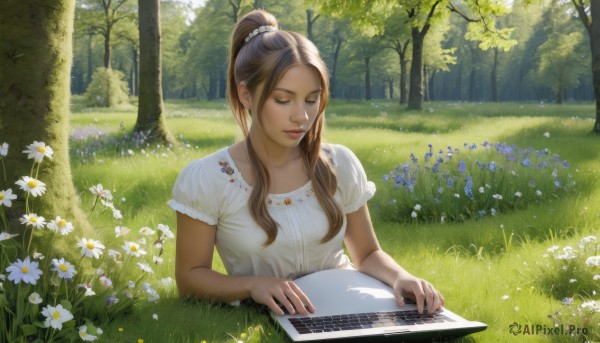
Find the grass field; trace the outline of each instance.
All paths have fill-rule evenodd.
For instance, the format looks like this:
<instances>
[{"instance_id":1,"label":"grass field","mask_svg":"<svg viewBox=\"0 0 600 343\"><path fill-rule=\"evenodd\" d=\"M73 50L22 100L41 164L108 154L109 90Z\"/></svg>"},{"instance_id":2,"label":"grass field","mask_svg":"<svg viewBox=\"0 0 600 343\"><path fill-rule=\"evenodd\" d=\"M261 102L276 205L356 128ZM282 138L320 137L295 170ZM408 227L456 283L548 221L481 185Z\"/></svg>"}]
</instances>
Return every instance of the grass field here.
<instances>
[{"instance_id":1,"label":"grass field","mask_svg":"<svg viewBox=\"0 0 600 343\"><path fill-rule=\"evenodd\" d=\"M370 180L375 182L379 190L370 205L376 232L384 249L409 271L432 282L444 294L449 308L467 318L488 323L488 330L457 341L466 342L577 342L600 339L599 312L577 312L577 306L586 301L599 300L600 281L591 277L600 273L599 267L587 266L577 260L562 262L547 256L550 246L576 246L583 237L600 235L600 137L591 134L594 109L592 104L545 105L541 104L496 104L438 103L426 104L423 112L409 112L394 102L355 102L333 101L327 112L326 141L348 145L361 160ZM411 152L422 156L429 144L441 147L485 142L499 142L537 149L547 149L568 160L580 188L562 198L531 205L524 209L460 223L424 223L400 224L383 220L377 206L389 192L381 178L398 164L407 160ZM74 180L84 206L90 206L93 199L88 187L100 183L113 192L116 206L123 211L123 225L135 230L145 226L156 227L160 222L176 230L174 214L167 205L175 178L187 163L228 145L240 138L240 132L225 102L186 102L174 101L166 103L167 125L181 143L171 148L135 144L124 139L111 139L129 132L136 121L135 107L112 110L83 109L75 99L71 121L72 137L71 151ZM232 342L282 342L286 338L272 325L261 309L244 306L236 308L199 302L183 302L178 299L175 286L173 282L158 290L161 296L159 302L139 305L131 315L116 319L103 329L102 341L111 342ZM587 329L588 335L546 335L542 332L514 335L508 331L512 323L552 328L558 323ZM102 240L116 243L114 219L96 211L89 216ZM154 269L157 279L174 278L174 242L165 245L164 264ZM222 265L217 257L214 268L223 271ZM600 255L597 251L585 251L586 256Z\"/></svg>"}]
</instances>

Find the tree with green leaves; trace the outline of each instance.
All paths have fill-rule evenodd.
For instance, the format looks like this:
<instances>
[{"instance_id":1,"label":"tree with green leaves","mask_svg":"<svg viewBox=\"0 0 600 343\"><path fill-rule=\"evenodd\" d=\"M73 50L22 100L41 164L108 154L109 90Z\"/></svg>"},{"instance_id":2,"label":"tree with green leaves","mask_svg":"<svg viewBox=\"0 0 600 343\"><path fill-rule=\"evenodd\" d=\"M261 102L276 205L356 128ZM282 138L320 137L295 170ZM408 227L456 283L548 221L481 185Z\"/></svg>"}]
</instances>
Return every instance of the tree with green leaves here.
<instances>
[{"instance_id":1,"label":"tree with green leaves","mask_svg":"<svg viewBox=\"0 0 600 343\"><path fill-rule=\"evenodd\" d=\"M584 74L588 67L586 61L581 60L584 53L582 48L584 36L579 32L564 33L553 33L546 42L539 47L537 56L539 60L538 67L536 71L536 78L539 84L550 88L555 96L555 101L558 105L563 103L564 93L567 89L572 88L578 85L580 76Z\"/></svg>"},{"instance_id":2,"label":"tree with green leaves","mask_svg":"<svg viewBox=\"0 0 600 343\"><path fill-rule=\"evenodd\" d=\"M78 21L80 29L94 34L98 34L102 36L104 40L104 57L103 61L105 69L111 68L112 38L118 28L117 24L122 21L131 20L135 17L135 8L130 0L77 0Z\"/></svg>"},{"instance_id":3,"label":"tree with green leaves","mask_svg":"<svg viewBox=\"0 0 600 343\"><path fill-rule=\"evenodd\" d=\"M53 218L58 215L69 219L77 229L89 233L91 227L81 209L76 191L72 182L68 145L69 137L70 73L72 54L72 37L75 0L5 0L0 3L0 76L0 141L8 143L9 151L2 161L7 167L5 176L0 179L0 189L15 188L15 181L32 172L32 160L21 152L35 141L44 142L46 147L37 149L47 151L49 145L53 151L52 159L45 160L37 178L46 185L46 192L43 196L30 199L38 214ZM4 208L12 227L20 227L19 219L26 209L26 197L19 195L10 208Z\"/></svg>"},{"instance_id":4,"label":"tree with green leaves","mask_svg":"<svg viewBox=\"0 0 600 343\"><path fill-rule=\"evenodd\" d=\"M398 56L400 71L399 85L400 93L399 104L406 104L408 97L408 87L407 89L408 73L409 51L411 39L411 35L409 26L405 24L408 19L407 14L400 8L396 8L391 16L386 20L383 38L387 43L388 47L395 51Z\"/></svg>"},{"instance_id":5,"label":"tree with green leaves","mask_svg":"<svg viewBox=\"0 0 600 343\"><path fill-rule=\"evenodd\" d=\"M386 19L392 14L395 7L399 7L406 11L412 39L412 55L410 73L410 84L408 104L408 109L422 110L423 96L423 51L425 38L433 25L437 25L438 20L452 13L456 13L475 27L475 31L480 32L479 37L483 40L491 40L502 39L502 35L498 35L499 31L495 27L495 17L504 13L505 5L501 2L486 0L464 0L456 4L439 0L381 0L377 1L361 0L323 0L314 2L318 4L322 13L348 17L366 34L374 35L383 31Z\"/></svg>"},{"instance_id":6,"label":"tree with green leaves","mask_svg":"<svg viewBox=\"0 0 600 343\"><path fill-rule=\"evenodd\" d=\"M600 135L600 20L592 20L595 18L600 18L600 4L598 1L588 0L570 0L576 10L578 16L584 26L589 37L589 42L591 49L591 64L593 79L594 92L596 104L596 115L593 132Z\"/></svg>"},{"instance_id":7,"label":"tree with green leaves","mask_svg":"<svg viewBox=\"0 0 600 343\"><path fill-rule=\"evenodd\" d=\"M139 30L140 52L140 78L139 99L137 120L134 128L134 132L143 133L148 136L151 140L158 140L166 144L171 144L176 142L167 129L164 116L164 110L162 88L162 67L161 36L160 13L160 0L138 0L139 6Z\"/></svg>"}]
</instances>

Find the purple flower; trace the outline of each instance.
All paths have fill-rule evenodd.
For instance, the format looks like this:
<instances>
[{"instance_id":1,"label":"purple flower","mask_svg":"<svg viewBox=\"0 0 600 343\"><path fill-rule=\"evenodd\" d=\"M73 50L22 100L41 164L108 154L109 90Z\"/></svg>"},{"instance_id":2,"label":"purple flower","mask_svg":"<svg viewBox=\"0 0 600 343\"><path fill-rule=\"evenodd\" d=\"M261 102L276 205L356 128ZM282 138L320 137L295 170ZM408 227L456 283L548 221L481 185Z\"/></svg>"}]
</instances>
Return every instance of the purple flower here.
<instances>
[{"instance_id":1,"label":"purple flower","mask_svg":"<svg viewBox=\"0 0 600 343\"><path fill-rule=\"evenodd\" d=\"M462 174L464 174L466 171L466 164L463 160L459 161L458 166L458 171Z\"/></svg>"},{"instance_id":2,"label":"purple flower","mask_svg":"<svg viewBox=\"0 0 600 343\"><path fill-rule=\"evenodd\" d=\"M496 169L496 165L495 162L491 161L493 162L489 162L487 166L488 170L492 172L495 172L497 168Z\"/></svg>"},{"instance_id":3,"label":"purple flower","mask_svg":"<svg viewBox=\"0 0 600 343\"><path fill-rule=\"evenodd\" d=\"M521 163L522 166L527 167L531 167L532 164L530 160L528 159L524 159Z\"/></svg>"}]
</instances>

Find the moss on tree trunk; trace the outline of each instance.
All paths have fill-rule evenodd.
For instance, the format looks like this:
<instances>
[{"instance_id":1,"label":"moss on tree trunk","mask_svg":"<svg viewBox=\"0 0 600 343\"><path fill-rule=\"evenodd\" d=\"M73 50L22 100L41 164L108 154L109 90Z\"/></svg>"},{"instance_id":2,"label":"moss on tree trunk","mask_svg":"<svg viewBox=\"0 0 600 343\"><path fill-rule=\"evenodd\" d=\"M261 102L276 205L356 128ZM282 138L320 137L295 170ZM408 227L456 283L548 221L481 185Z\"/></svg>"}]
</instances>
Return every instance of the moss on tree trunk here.
<instances>
[{"instance_id":1,"label":"moss on tree trunk","mask_svg":"<svg viewBox=\"0 0 600 343\"><path fill-rule=\"evenodd\" d=\"M69 137L70 73L72 54L72 37L75 0L2 0L0 4L0 85L0 144L5 141L10 145L8 155L4 158L7 179L0 178L0 189L12 188L18 197L11 208L5 208L13 230L24 230L18 220L25 212L25 195L15 183L21 176L30 175L33 161L21 152L34 141L43 141L54 149L53 159L42 162L38 178L47 185L47 191L42 197L30 198L30 211L51 219L58 215L72 222L76 228L77 235L90 233L91 227L80 207L78 196L72 181L68 143Z\"/></svg>"}]
</instances>

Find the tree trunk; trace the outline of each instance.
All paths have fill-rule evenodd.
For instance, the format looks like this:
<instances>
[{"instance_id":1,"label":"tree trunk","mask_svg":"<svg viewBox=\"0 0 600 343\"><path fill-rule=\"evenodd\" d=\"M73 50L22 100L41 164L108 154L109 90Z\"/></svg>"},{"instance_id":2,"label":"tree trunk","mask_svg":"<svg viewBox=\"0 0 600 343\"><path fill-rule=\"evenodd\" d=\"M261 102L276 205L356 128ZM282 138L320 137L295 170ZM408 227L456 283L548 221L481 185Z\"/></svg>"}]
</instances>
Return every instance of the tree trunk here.
<instances>
[{"instance_id":1,"label":"tree trunk","mask_svg":"<svg viewBox=\"0 0 600 343\"><path fill-rule=\"evenodd\" d=\"M131 88L132 90L132 95L137 96L139 95L139 58L138 54L137 47L133 46L132 51L132 53L133 67L132 67L134 75L133 80L133 84Z\"/></svg>"},{"instance_id":2,"label":"tree trunk","mask_svg":"<svg viewBox=\"0 0 600 343\"><path fill-rule=\"evenodd\" d=\"M43 141L54 150L53 159L44 159L41 164L38 179L46 184L47 190L43 196L29 199L30 211L46 218L54 218L58 215L72 222L77 230L77 236L88 235L91 231L91 227L80 207L79 199L73 185L68 148L70 92L70 71L72 59L72 37L75 0L0 0L0 71L0 136L3 142L8 142L10 149L4 160L6 167L6 181L0 177L0 189L12 188L18 197L10 208L4 208L12 228L23 230L17 219L25 213L25 194L15 186L15 181L31 172L33 162L21 151L35 141Z\"/></svg>"},{"instance_id":3,"label":"tree trunk","mask_svg":"<svg viewBox=\"0 0 600 343\"><path fill-rule=\"evenodd\" d=\"M563 91L562 87L559 86L559 87L555 94L555 100L556 104L557 104L561 105L563 102Z\"/></svg>"},{"instance_id":4,"label":"tree trunk","mask_svg":"<svg viewBox=\"0 0 600 343\"><path fill-rule=\"evenodd\" d=\"M93 40L93 35L89 33L88 38L88 49L87 54L88 52L87 61L87 71L86 84L85 88L87 89L87 86L91 83L93 72L93 59L92 61L93 54L93 50L92 52L93 46L92 47Z\"/></svg>"},{"instance_id":5,"label":"tree trunk","mask_svg":"<svg viewBox=\"0 0 600 343\"><path fill-rule=\"evenodd\" d=\"M423 66L423 71L422 75L423 79L423 93L424 93L423 97L424 101L430 101L429 96L428 76L428 73L427 66L425 63Z\"/></svg>"},{"instance_id":6,"label":"tree trunk","mask_svg":"<svg viewBox=\"0 0 600 343\"><path fill-rule=\"evenodd\" d=\"M111 68L111 47L110 43L111 37L111 30L110 26L109 26L104 36L104 66L107 70Z\"/></svg>"},{"instance_id":7,"label":"tree trunk","mask_svg":"<svg viewBox=\"0 0 600 343\"><path fill-rule=\"evenodd\" d=\"M434 91L435 83L435 76L437 72L438 71L433 71L431 74L431 75L428 80L429 100L430 101L435 101Z\"/></svg>"},{"instance_id":8,"label":"tree trunk","mask_svg":"<svg viewBox=\"0 0 600 343\"><path fill-rule=\"evenodd\" d=\"M400 104L406 104L408 96L407 81L407 66L406 53L409 42L408 39L400 48L398 52L399 56L400 68Z\"/></svg>"},{"instance_id":9,"label":"tree trunk","mask_svg":"<svg viewBox=\"0 0 600 343\"><path fill-rule=\"evenodd\" d=\"M313 31L312 29L313 27L314 22L313 17L313 10L311 9L306 9L306 13L307 27L306 25L307 37L308 39L314 42Z\"/></svg>"},{"instance_id":10,"label":"tree trunk","mask_svg":"<svg viewBox=\"0 0 600 343\"><path fill-rule=\"evenodd\" d=\"M137 120L134 129L135 132L144 132L148 133L151 139L161 141L165 144L171 144L176 141L167 130L163 110L162 79L161 66L161 39L160 16L160 0L138 0L139 12L140 71L139 100Z\"/></svg>"},{"instance_id":11,"label":"tree trunk","mask_svg":"<svg viewBox=\"0 0 600 343\"><path fill-rule=\"evenodd\" d=\"M596 104L596 117L593 129L593 133L600 134L600 19L600 3L597 1L590 1L591 5L591 16L596 19L591 21L590 40L592 56L592 68L594 92Z\"/></svg>"},{"instance_id":12,"label":"tree trunk","mask_svg":"<svg viewBox=\"0 0 600 343\"><path fill-rule=\"evenodd\" d=\"M370 100L372 99L371 88L370 67L370 59L369 57L365 57L364 61L365 65L365 98L366 100Z\"/></svg>"},{"instance_id":13,"label":"tree trunk","mask_svg":"<svg viewBox=\"0 0 600 343\"><path fill-rule=\"evenodd\" d=\"M333 48L332 60L333 60L332 64L331 73L331 80L330 84L331 92L330 92L333 98L338 97L337 90L337 63L339 55L343 41L339 32L336 30L334 34L334 42L335 44Z\"/></svg>"},{"instance_id":14,"label":"tree trunk","mask_svg":"<svg viewBox=\"0 0 600 343\"><path fill-rule=\"evenodd\" d=\"M475 90L476 92L476 71L474 67L471 70L470 74L469 83L469 102L474 102L476 97Z\"/></svg>"},{"instance_id":15,"label":"tree trunk","mask_svg":"<svg viewBox=\"0 0 600 343\"><path fill-rule=\"evenodd\" d=\"M417 110L421 110L423 102L423 79L422 75L423 63L423 50L424 36L419 31L416 27L412 29L412 44L413 48L412 53L412 58L410 76L410 85L407 109Z\"/></svg>"},{"instance_id":16,"label":"tree trunk","mask_svg":"<svg viewBox=\"0 0 600 343\"><path fill-rule=\"evenodd\" d=\"M499 102L498 86L497 77L498 58L499 52L499 50L496 46L493 50L494 54L494 60L491 73L491 81L492 101L495 102Z\"/></svg>"},{"instance_id":17,"label":"tree trunk","mask_svg":"<svg viewBox=\"0 0 600 343\"><path fill-rule=\"evenodd\" d=\"M393 86L393 80L394 79L390 78L388 80L388 85L389 99L393 99L394 95Z\"/></svg>"}]
</instances>

